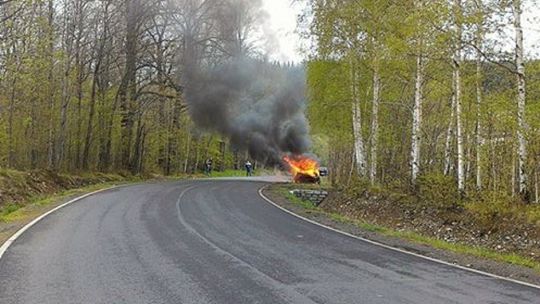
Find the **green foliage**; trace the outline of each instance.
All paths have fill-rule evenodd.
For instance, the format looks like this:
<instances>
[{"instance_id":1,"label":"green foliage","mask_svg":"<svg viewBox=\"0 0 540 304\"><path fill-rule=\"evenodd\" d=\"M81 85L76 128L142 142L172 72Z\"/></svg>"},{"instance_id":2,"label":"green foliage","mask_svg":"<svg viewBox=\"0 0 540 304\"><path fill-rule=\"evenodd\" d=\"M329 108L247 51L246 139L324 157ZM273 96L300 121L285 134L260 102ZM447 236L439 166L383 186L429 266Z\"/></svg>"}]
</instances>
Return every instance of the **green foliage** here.
<instances>
[{"instance_id":1,"label":"green foliage","mask_svg":"<svg viewBox=\"0 0 540 304\"><path fill-rule=\"evenodd\" d=\"M463 2L460 9L454 2L436 1L419 2L373 1L340 2L336 1L310 1L313 17L309 32L315 42L314 55L308 66L308 81L310 97L309 115L315 137L315 148L331 166L333 184L345 188L355 184L357 179L353 161L352 101L351 84L355 84L359 92L365 153L368 162L378 162L377 183L394 192L411 190L411 152L412 108L415 95L416 56L421 55L425 65L421 124L421 170L424 174L417 186L420 202L435 206L452 208L460 205L457 190L452 185L457 183L457 137L455 108L451 107L454 95L453 78L453 60L457 39L455 23L463 24L464 36L475 37L477 29L486 36L496 35L497 29L484 21L501 13ZM517 168L517 83L514 67L505 60L507 54L499 53L491 45L482 43L483 57L479 65L470 57L476 54L476 48L468 42L461 50L467 54L460 67L462 142L466 181L466 194L476 191L476 168L480 168L483 189L488 189L506 197L516 192ZM540 182L540 60L530 59L526 63L527 92L526 121L528 126L525 130L529 154L526 172L529 176L529 189L533 192ZM378 149L376 159L371 159L372 119L373 78L376 66L382 83L379 110ZM353 82L351 68L357 72L358 80ZM448 178L442 176L448 165L450 170ZM503 26L512 26L511 21L505 20ZM476 141L477 132L482 142ZM480 96L477 90L477 80L479 84ZM476 104L479 96L481 104Z\"/></svg>"},{"instance_id":2,"label":"green foliage","mask_svg":"<svg viewBox=\"0 0 540 304\"><path fill-rule=\"evenodd\" d=\"M308 115L310 119L312 130L314 134L322 133L335 139L350 140L351 136L350 131L352 127L350 116L351 101L347 66L338 62L318 61L308 63L307 76L309 87L309 97L310 101L309 106Z\"/></svg>"},{"instance_id":3,"label":"green foliage","mask_svg":"<svg viewBox=\"0 0 540 304\"><path fill-rule=\"evenodd\" d=\"M12 213L20 209L21 207L21 205L13 203L10 203L0 208L0 218L3 218Z\"/></svg>"},{"instance_id":4,"label":"green foliage","mask_svg":"<svg viewBox=\"0 0 540 304\"><path fill-rule=\"evenodd\" d=\"M315 206L314 206L312 202L296 197L295 195L291 193L286 189L282 189L281 191L284 196L292 203L307 210L317 210L319 209Z\"/></svg>"},{"instance_id":5,"label":"green foliage","mask_svg":"<svg viewBox=\"0 0 540 304\"><path fill-rule=\"evenodd\" d=\"M538 205L530 205L532 206L527 206L527 211L526 213L527 221L532 224L535 225L540 228L540 206Z\"/></svg>"},{"instance_id":6,"label":"green foliage","mask_svg":"<svg viewBox=\"0 0 540 304\"><path fill-rule=\"evenodd\" d=\"M417 194L419 204L442 209L451 209L461 205L459 194L456 183L453 177L446 176L438 173L432 173L430 174L424 174L419 177L417 184L418 189Z\"/></svg>"},{"instance_id":7,"label":"green foliage","mask_svg":"<svg viewBox=\"0 0 540 304\"><path fill-rule=\"evenodd\" d=\"M501 193L489 191L484 191L472 202L467 203L465 207L480 224L481 226L486 227L486 230L491 230L502 222L508 221L513 219L518 220L522 215L519 205L515 200L510 197L501 194Z\"/></svg>"},{"instance_id":8,"label":"green foliage","mask_svg":"<svg viewBox=\"0 0 540 304\"><path fill-rule=\"evenodd\" d=\"M183 77L179 59L185 47L178 22L183 22L162 11L161 3L148 1L90 1L81 6L73 1L49 7L47 1L16 1L17 5L3 4L2 19L2 37L0 51L0 65L2 69L0 80L0 166L21 170L48 169L60 172L122 172L128 174L160 173L174 175L199 172L205 159L212 156L218 169L232 168L247 157L232 150L227 140L219 140L217 135L198 130L190 119L182 96L185 84L179 82ZM214 59L223 60L224 42L217 38L216 26L191 25L202 31L196 35L212 37L215 43L205 46L205 50L198 53ZM184 22L217 23L214 13L223 7L217 5L205 10L204 15ZM131 19L125 6L130 3L143 17ZM135 45L125 42L130 37L138 37ZM178 11L190 9L179 5ZM250 17L241 22L255 22ZM134 23L127 27L127 19Z\"/></svg>"},{"instance_id":9,"label":"green foliage","mask_svg":"<svg viewBox=\"0 0 540 304\"><path fill-rule=\"evenodd\" d=\"M540 206L533 204L524 204L516 198L496 192L490 191L484 191L476 194L476 196L471 198L471 201L465 204L466 209L477 222L487 230L493 230L505 223L510 226L517 225L532 225L540 230Z\"/></svg>"}]
</instances>

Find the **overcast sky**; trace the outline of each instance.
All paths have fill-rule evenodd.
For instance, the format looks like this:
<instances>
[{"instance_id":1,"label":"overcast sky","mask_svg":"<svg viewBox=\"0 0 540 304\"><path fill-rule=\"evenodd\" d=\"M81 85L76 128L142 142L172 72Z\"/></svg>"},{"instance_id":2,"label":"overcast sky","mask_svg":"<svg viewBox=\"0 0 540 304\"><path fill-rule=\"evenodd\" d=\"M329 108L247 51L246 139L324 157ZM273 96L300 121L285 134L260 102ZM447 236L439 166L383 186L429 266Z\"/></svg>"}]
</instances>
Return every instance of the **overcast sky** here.
<instances>
[{"instance_id":1,"label":"overcast sky","mask_svg":"<svg viewBox=\"0 0 540 304\"><path fill-rule=\"evenodd\" d=\"M274 46L275 50L272 59L278 60L284 62L290 61L301 62L304 58L299 49L301 45L299 35L295 33L297 17L301 11L302 5L292 5L290 0L263 0L264 4L264 9L269 13L270 17L269 21L271 27L276 34L278 44ZM540 16L540 8L537 6L534 8L529 6L533 1L538 5L538 0L530 0L525 2L529 4L524 10L524 28L526 51L529 57L540 58L540 22L537 20ZM513 46L512 41L509 41L509 47ZM513 34L509 33L509 40Z\"/></svg>"},{"instance_id":2,"label":"overcast sky","mask_svg":"<svg viewBox=\"0 0 540 304\"><path fill-rule=\"evenodd\" d=\"M270 25L276 35L278 42L275 52L272 55L273 59L284 62L291 61L298 62L302 61L303 57L299 50L300 44L300 37L295 33L296 27L297 16L300 12L300 7L297 5L291 5L291 0L263 0L264 4L264 9L270 14Z\"/></svg>"}]
</instances>

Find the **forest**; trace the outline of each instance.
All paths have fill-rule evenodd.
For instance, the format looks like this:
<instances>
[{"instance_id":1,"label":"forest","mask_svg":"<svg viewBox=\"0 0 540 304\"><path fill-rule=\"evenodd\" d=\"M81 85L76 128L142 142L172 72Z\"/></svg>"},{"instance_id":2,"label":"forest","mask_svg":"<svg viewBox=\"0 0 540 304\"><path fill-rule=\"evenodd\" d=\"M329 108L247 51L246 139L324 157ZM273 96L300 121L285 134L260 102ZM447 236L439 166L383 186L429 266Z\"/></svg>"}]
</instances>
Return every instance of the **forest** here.
<instances>
[{"instance_id":1,"label":"forest","mask_svg":"<svg viewBox=\"0 0 540 304\"><path fill-rule=\"evenodd\" d=\"M331 168L333 183L347 187L357 183L412 193L420 191L438 192L453 204L461 198L489 201L495 199L539 203L540 152L540 62L533 49L526 49L530 38L523 35L524 11L538 6L534 1L460 1L363 1L309 0L307 13L300 18L304 35L313 39L308 63L309 115L317 154L324 155Z\"/></svg>"},{"instance_id":2,"label":"forest","mask_svg":"<svg viewBox=\"0 0 540 304\"><path fill-rule=\"evenodd\" d=\"M121 1L65 0L7 0L0 3L0 167L21 170L44 169L61 172L124 172L130 174L150 172L166 175L198 172L207 158L214 157L217 170L236 167L247 158L246 151L232 147L227 137L210 126L196 127L189 114L185 93L197 85L186 88L195 71L217 66L233 58L248 57L259 61L259 66L272 70L286 69L265 59L258 33L263 14L260 1L230 0L125 0Z\"/></svg>"},{"instance_id":3,"label":"forest","mask_svg":"<svg viewBox=\"0 0 540 304\"><path fill-rule=\"evenodd\" d=\"M149 171L165 175L199 172L206 158L214 158L216 169L238 168L249 157L260 161L260 165L279 163L273 152L256 153L271 138L278 152L304 153L310 149L306 136L311 135L311 149L330 170L332 184L345 187L358 183L412 192L444 186L462 198L479 194L502 195L524 202L539 202L540 154L540 62L523 33L523 11L536 6L535 1L510 0L394 1L303 0L304 10L298 17L298 30L308 44L303 68L268 61L260 27L265 14L259 1L235 0L7 0L0 3L0 167L20 170L45 169L57 172L126 172L134 175ZM268 101L267 90L283 92L269 99L280 100L274 108L259 100L254 115L235 117L247 105L231 102L231 110L218 101L240 95L213 89L240 84L253 88L250 97ZM302 71L306 69L308 106L306 110L302 98L288 83L302 89ZM251 58L247 66L216 69L233 58ZM259 133L247 135L236 129L242 123ZM282 112L285 118L264 119L266 113ZM202 85L192 80L206 78L215 82ZM233 85L228 78L237 71L240 78ZM245 70L260 75L248 82ZM196 88L216 95L190 94ZM189 96L199 97L201 103L190 103ZM214 115L214 107L228 115ZM197 107L210 99L215 103ZM195 77L193 71L207 71ZM302 115L305 109L310 127Z\"/></svg>"}]
</instances>

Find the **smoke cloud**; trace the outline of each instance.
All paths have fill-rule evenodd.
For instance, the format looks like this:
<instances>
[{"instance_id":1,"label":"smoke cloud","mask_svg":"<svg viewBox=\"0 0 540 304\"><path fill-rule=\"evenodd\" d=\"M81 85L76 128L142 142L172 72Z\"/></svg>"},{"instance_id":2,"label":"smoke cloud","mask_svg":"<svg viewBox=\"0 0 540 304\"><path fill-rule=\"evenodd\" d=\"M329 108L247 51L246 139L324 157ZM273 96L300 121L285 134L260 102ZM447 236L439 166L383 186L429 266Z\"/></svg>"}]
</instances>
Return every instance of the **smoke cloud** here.
<instances>
[{"instance_id":1,"label":"smoke cloud","mask_svg":"<svg viewBox=\"0 0 540 304\"><path fill-rule=\"evenodd\" d=\"M308 122L305 116L305 75L303 67L283 66L245 57L236 57L216 66L188 72L185 81L185 96L191 117L197 126L211 132L216 132L229 138L233 148L249 152L250 157L270 165L281 164L283 154L304 154L310 147Z\"/></svg>"}]
</instances>

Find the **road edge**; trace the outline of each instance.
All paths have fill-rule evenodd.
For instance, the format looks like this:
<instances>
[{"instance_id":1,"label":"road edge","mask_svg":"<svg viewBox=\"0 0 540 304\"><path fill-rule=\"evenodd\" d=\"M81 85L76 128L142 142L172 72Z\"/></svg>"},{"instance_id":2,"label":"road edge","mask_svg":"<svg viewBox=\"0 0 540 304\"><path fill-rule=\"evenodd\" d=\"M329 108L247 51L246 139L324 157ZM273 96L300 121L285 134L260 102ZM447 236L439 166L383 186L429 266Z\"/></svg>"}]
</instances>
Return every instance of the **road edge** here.
<instances>
[{"instance_id":1,"label":"road edge","mask_svg":"<svg viewBox=\"0 0 540 304\"><path fill-rule=\"evenodd\" d=\"M279 205L264 195L263 191L267 189L270 185L265 185L258 190L258 193L261 198L275 207L288 214L312 224L332 231L343 235L352 238L383 248L420 258L444 265L459 269L478 274L496 279L505 281L521 285L540 290L540 285L537 285L514 279L502 276L460 265L448 262L438 259L416 253L399 248L390 246L382 243L351 234L329 226L320 223L297 214Z\"/></svg>"},{"instance_id":2,"label":"road edge","mask_svg":"<svg viewBox=\"0 0 540 304\"><path fill-rule=\"evenodd\" d=\"M94 191L77 197L61 205L56 207L41 215L27 224L16 232L9 238L0 246L0 261L4 255L13 243L25 232L44 219L48 216L68 206L93 195L120 187L119 185L110 187Z\"/></svg>"}]
</instances>

